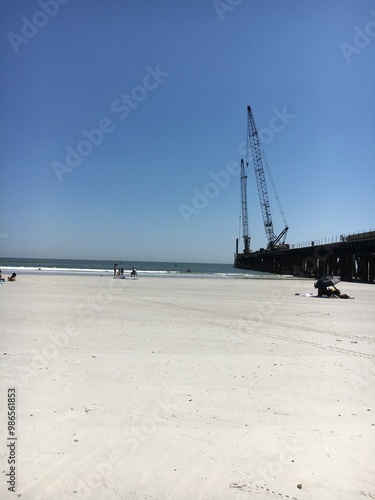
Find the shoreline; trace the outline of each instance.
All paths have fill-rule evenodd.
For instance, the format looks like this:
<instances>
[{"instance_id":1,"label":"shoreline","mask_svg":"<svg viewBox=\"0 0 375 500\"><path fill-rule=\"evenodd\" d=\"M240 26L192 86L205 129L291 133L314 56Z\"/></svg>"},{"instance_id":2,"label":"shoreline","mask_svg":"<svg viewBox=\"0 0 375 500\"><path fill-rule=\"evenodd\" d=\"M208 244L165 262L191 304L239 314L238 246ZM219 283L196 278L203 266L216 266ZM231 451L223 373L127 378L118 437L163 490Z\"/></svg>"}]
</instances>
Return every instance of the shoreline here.
<instances>
[{"instance_id":1,"label":"shoreline","mask_svg":"<svg viewBox=\"0 0 375 500\"><path fill-rule=\"evenodd\" d=\"M200 278L205 279L209 278L238 279L281 279L311 279L309 278L301 278L290 275L280 275L269 273L251 274L251 271L246 272L220 273L221 272L214 273L194 272L188 273L185 271L163 271L137 270L138 276L142 278ZM56 269L46 270L26 269L22 269L15 267L3 267L3 274L7 275L16 272L17 276L71 276L78 277L82 276L103 277L113 277L113 270L102 271L94 269L83 271L68 271ZM130 270L127 270L124 274L127 280L130 276ZM115 278L118 279L125 279L123 278Z\"/></svg>"}]
</instances>

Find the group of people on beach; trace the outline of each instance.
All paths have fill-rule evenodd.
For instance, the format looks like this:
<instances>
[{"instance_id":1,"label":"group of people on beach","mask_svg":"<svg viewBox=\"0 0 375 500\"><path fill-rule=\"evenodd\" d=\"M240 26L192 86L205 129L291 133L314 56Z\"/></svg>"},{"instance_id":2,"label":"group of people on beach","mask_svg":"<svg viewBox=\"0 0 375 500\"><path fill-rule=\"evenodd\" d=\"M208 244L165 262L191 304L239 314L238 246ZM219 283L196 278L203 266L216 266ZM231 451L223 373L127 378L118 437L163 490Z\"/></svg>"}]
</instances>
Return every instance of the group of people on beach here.
<instances>
[{"instance_id":1,"label":"group of people on beach","mask_svg":"<svg viewBox=\"0 0 375 500\"><path fill-rule=\"evenodd\" d=\"M16 273L12 273L12 275L7 278L7 281L16 281L16 275L17 277ZM0 280L1 282L5 282L6 281L4 277L3 279L1 272L2 274L2 272L0 269Z\"/></svg>"},{"instance_id":2,"label":"group of people on beach","mask_svg":"<svg viewBox=\"0 0 375 500\"><path fill-rule=\"evenodd\" d=\"M117 264L118 263L114 264L114 278L123 279L125 278L124 273L124 269L123 267L119 268L118 269ZM137 277L137 272L135 268L133 267L130 274L131 277Z\"/></svg>"},{"instance_id":3,"label":"group of people on beach","mask_svg":"<svg viewBox=\"0 0 375 500\"><path fill-rule=\"evenodd\" d=\"M117 268L117 264L115 264L114 267L114 278L118 278L124 275L124 270L123 266L122 268Z\"/></svg>"}]
</instances>

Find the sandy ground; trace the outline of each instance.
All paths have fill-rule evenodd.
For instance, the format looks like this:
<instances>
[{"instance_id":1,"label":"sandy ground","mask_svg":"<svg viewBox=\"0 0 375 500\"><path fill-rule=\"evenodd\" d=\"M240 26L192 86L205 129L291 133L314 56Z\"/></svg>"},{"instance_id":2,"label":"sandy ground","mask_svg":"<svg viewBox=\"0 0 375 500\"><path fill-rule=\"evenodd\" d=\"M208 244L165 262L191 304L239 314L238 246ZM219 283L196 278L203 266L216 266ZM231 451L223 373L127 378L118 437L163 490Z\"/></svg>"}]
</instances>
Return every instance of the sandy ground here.
<instances>
[{"instance_id":1,"label":"sandy ground","mask_svg":"<svg viewBox=\"0 0 375 500\"><path fill-rule=\"evenodd\" d=\"M323 299L296 296L295 292L314 292L312 280L291 280L144 278L137 280L114 280L109 277L55 277L23 275L17 282L0 284L1 316L1 471L0 497L26 500L75 499L129 499L134 500L219 499L375 499L375 408L374 403L375 287L371 285L340 283L341 291L355 296L355 300ZM7 427L7 388L16 388L16 493L8 492L9 454Z\"/></svg>"}]
</instances>

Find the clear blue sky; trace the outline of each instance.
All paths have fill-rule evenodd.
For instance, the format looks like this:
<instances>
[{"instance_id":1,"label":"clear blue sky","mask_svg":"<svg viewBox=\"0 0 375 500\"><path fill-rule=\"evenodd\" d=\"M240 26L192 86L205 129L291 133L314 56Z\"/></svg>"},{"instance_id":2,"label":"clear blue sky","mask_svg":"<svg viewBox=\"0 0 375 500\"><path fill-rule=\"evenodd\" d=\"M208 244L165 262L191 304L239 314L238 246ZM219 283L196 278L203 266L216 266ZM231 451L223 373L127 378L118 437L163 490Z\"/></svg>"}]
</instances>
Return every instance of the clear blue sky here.
<instances>
[{"instance_id":1,"label":"clear blue sky","mask_svg":"<svg viewBox=\"0 0 375 500\"><path fill-rule=\"evenodd\" d=\"M375 2L368 0L317 0L305 3L299 0L123 0L21 0L1 3L1 140L0 256L26 257L221 262L231 263L239 231L240 197L239 173L232 161L240 162L239 146L246 138L246 105L251 104L258 129L264 139L267 158L290 229L286 242L293 243L365 229L375 229L375 139ZM252 250L267 245L253 170L248 170L249 221ZM275 226L279 232L284 227L270 193Z\"/></svg>"}]
</instances>

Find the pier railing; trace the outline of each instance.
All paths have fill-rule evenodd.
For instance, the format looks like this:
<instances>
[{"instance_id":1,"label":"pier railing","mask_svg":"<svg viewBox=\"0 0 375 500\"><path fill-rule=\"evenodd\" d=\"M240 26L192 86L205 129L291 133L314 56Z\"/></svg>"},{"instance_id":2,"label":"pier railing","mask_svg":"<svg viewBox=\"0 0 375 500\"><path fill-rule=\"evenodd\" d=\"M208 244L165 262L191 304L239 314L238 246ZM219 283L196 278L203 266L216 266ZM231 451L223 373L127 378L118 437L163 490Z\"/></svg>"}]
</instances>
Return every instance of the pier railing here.
<instances>
[{"instance_id":1,"label":"pier railing","mask_svg":"<svg viewBox=\"0 0 375 500\"><path fill-rule=\"evenodd\" d=\"M303 248L337 243L349 241L353 241L365 239L370 238L374 238L375 234L375 230L366 230L362 231L359 231L355 233L351 233L347 235L343 234L338 236L334 236L317 239L303 242L295 244L290 244L289 248L293 249L296 248Z\"/></svg>"}]
</instances>

